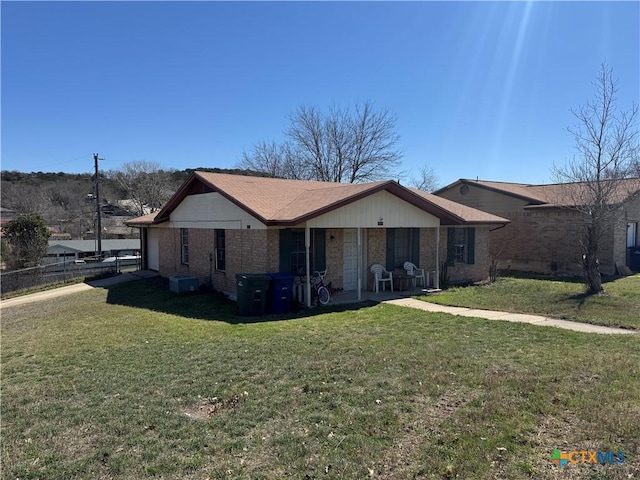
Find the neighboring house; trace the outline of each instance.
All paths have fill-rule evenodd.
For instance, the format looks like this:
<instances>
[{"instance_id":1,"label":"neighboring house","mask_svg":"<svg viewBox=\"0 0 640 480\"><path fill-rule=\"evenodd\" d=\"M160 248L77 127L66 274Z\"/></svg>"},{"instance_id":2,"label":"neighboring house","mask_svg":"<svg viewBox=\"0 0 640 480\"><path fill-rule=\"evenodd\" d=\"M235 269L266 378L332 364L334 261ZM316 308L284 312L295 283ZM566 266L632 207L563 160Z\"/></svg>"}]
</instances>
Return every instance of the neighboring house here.
<instances>
[{"instance_id":1,"label":"neighboring house","mask_svg":"<svg viewBox=\"0 0 640 480\"><path fill-rule=\"evenodd\" d=\"M507 224L507 220L389 181L360 184L346 184L254 177L214 173L194 172L160 211L131 220L126 224L141 228L143 265L165 276L190 275L232 296L236 295L236 273L284 272L304 276L317 270L328 270L326 280L336 288L359 291L374 288L369 266L378 262L390 270L401 269L405 261L411 261L428 271L439 271L441 262L449 261L448 273L451 282L470 282L487 278L489 271L488 240L489 230Z\"/></svg>"},{"instance_id":2,"label":"neighboring house","mask_svg":"<svg viewBox=\"0 0 640 480\"><path fill-rule=\"evenodd\" d=\"M567 184L535 185L477 180L461 179L433 193L438 196L507 218L512 222L505 228L491 232L491 256L499 259L499 267L520 271L564 275L582 274L582 256L581 243L584 233L586 217L574 210L568 188L585 188L584 184ZM640 246L640 179L628 179L621 182L614 200L621 209L619 220L609 227L600 244L600 269L603 274L616 274L615 263L637 268L632 247Z\"/></svg>"},{"instance_id":3,"label":"neighboring house","mask_svg":"<svg viewBox=\"0 0 640 480\"><path fill-rule=\"evenodd\" d=\"M81 259L87 257L94 257L97 249L97 240L53 240L49 239L47 253L43 263L55 263L70 259ZM141 248L140 239L101 239L102 257L139 255Z\"/></svg>"}]
</instances>

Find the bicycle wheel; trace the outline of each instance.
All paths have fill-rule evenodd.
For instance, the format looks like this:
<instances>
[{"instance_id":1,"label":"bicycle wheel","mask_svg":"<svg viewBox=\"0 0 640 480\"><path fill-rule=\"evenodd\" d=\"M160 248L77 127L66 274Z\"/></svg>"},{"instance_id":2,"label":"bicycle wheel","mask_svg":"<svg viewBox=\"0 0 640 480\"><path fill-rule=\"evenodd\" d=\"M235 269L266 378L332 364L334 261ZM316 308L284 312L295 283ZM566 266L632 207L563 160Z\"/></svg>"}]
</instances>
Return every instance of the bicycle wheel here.
<instances>
[{"instance_id":1,"label":"bicycle wheel","mask_svg":"<svg viewBox=\"0 0 640 480\"><path fill-rule=\"evenodd\" d=\"M330 298L330 294L327 287L325 286L320 286L317 291L320 304L325 305L329 304Z\"/></svg>"}]
</instances>

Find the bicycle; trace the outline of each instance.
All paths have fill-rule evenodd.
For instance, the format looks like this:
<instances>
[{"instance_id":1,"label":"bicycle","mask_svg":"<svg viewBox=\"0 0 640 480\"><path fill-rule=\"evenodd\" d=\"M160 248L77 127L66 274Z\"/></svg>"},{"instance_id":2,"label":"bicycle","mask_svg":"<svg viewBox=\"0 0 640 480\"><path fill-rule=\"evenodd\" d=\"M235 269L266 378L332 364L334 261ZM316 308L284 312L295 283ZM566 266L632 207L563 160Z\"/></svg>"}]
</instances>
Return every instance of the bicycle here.
<instances>
[{"instance_id":1,"label":"bicycle","mask_svg":"<svg viewBox=\"0 0 640 480\"><path fill-rule=\"evenodd\" d=\"M313 294L317 297L318 301L321 305L327 305L331 299L331 295L328 287L323 280L326 275L327 271L326 269L323 271L315 271L314 275L311 279L311 285L313 289Z\"/></svg>"}]
</instances>

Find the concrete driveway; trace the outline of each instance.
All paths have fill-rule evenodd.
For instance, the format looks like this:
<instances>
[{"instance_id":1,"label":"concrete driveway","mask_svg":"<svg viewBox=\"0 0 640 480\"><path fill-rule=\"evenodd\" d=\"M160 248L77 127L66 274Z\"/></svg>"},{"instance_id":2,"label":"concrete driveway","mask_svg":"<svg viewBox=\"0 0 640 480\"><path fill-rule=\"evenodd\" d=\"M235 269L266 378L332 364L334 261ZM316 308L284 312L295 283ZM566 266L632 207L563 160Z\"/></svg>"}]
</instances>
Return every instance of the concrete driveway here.
<instances>
[{"instance_id":1,"label":"concrete driveway","mask_svg":"<svg viewBox=\"0 0 640 480\"><path fill-rule=\"evenodd\" d=\"M19 305L46 300L96 288L106 288L116 284L158 276L158 272L146 271L138 271L134 272L124 273L103 279L61 287L41 292L35 293L0 301L0 309L9 307Z\"/></svg>"}]
</instances>

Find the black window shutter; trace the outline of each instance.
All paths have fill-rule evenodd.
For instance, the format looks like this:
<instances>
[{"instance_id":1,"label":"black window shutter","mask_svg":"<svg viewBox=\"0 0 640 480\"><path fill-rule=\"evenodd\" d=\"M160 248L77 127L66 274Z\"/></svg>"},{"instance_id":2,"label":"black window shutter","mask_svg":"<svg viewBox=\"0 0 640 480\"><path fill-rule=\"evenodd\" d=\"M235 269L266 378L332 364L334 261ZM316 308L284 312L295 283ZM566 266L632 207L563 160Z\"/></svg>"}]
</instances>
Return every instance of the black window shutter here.
<instances>
[{"instance_id":1,"label":"black window shutter","mask_svg":"<svg viewBox=\"0 0 640 480\"><path fill-rule=\"evenodd\" d=\"M279 246L279 271L282 273L291 273L291 229L280 229Z\"/></svg>"},{"instance_id":2,"label":"black window shutter","mask_svg":"<svg viewBox=\"0 0 640 480\"><path fill-rule=\"evenodd\" d=\"M476 228L472 227L467 229L468 250L467 261L468 264L474 264L475 258L475 229Z\"/></svg>"},{"instance_id":3,"label":"black window shutter","mask_svg":"<svg viewBox=\"0 0 640 480\"><path fill-rule=\"evenodd\" d=\"M413 228L412 231L411 255L411 262L415 264L419 268L420 244L420 228Z\"/></svg>"},{"instance_id":4,"label":"black window shutter","mask_svg":"<svg viewBox=\"0 0 640 480\"><path fill-rule=\"evenodd\" d=\"M326 269L326 229L313 229L314 245L314 263L313 270L322 271Z\"/></svg>"},{"instance_id":5,"label":"black window shutter","mask_svg":"<svg viewBox=\"0 0 640 480\"><path fill-rule=\"evenodd\" d=\"M455 262L455 230L453 227L449 227L447 231L447 266L454 266Z\"/></svg>"},{"instance_id":6,"label":"black window shutter","mask_svg":"<svg viewBox=\"0 0 640 480\"><path fill-rule=\"evenodd\" d=\"M395 229L389 228L386 231L386 269L389 271L393 271L395 262Z\"/></svg>"}]
</instances>

